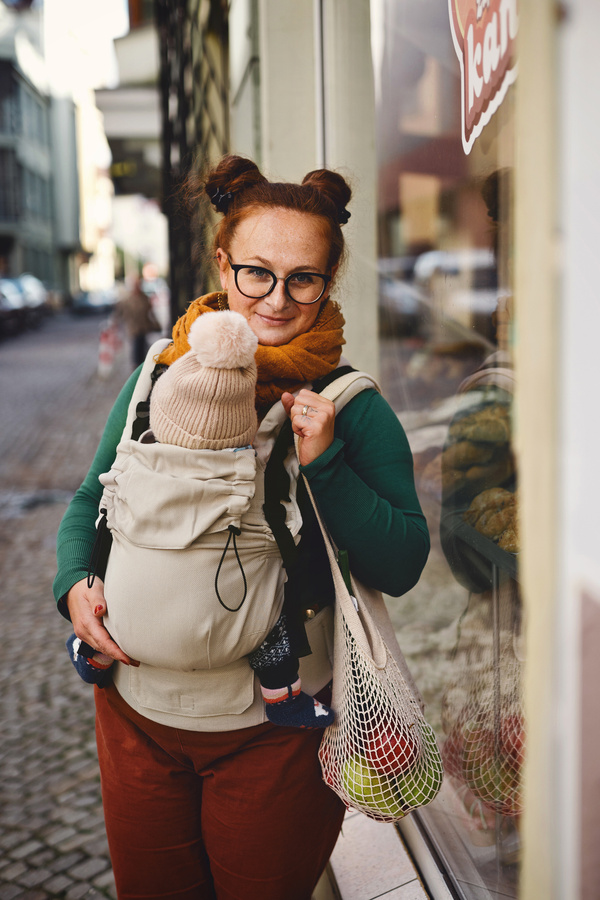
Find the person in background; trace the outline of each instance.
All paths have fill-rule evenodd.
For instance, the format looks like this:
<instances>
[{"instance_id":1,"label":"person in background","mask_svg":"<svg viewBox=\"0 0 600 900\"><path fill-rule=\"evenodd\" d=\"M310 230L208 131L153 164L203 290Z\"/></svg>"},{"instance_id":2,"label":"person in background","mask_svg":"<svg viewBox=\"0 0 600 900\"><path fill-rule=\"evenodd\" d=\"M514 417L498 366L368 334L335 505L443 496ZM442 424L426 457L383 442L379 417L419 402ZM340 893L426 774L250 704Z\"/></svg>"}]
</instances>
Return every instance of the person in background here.
<instances>
[{"instance_id":1,"label":"person in background","mask_svg":"<svg viewBox=\"0 0 600 900\"><path fill-rule=\"evenodd\" d=\"M118 302L115 308L115 317L117 321L123 323L128 333L131 343L132 361L135 369L143 363L148 349L148 333L161 332L161 327L154 313L150 299L142 287L142 281L141 277L136 277L131 290L124 298Z\"/></svg>"}]
</instances>

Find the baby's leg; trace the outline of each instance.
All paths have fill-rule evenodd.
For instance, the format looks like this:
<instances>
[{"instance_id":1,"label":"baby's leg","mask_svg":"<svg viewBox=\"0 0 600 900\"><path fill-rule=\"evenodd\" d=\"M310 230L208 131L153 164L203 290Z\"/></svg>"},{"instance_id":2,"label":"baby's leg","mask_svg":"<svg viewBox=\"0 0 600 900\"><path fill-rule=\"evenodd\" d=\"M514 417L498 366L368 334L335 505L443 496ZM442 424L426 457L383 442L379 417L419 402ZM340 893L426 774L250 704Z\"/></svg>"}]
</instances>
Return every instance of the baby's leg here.
<instances>
[{"instance_id":1,"label":"baby's leg","mask_svg":"<svg viewBox=\"0 0 600 900\"><path fill-rule=\"evenodd\" d=\"M67 641L66 645L70 658L81 678L87 683L96 684L100 687L104 687L110 679L110 668L115 660L95 650L72 634Z\"/></svg>"},{"instance_id":2,"label":"baby's leg","mask_svg":"<svg viewBox=\"0 0 600 900\"><path fill-rule=\"evenodd\" d=\"M250 666L257 672L261 685L261 691L266 704L267 718L274 724L293 727L310 728L325 728L333 722L334 714L331 709L307 694L301 691L301 682L298 672L298 659L292 651L286 626L286 617L283 613L265 640L249 657Z\"/></svg>"}]
</instances>

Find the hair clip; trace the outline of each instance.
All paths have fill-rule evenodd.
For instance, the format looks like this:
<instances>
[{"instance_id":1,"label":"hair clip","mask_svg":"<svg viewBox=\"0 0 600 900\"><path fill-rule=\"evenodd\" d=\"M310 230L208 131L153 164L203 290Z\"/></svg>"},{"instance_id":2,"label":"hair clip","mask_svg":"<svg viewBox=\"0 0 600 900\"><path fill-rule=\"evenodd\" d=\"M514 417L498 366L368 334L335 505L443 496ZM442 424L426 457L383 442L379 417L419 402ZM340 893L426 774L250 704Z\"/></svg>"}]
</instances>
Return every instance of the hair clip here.
<instances>
[{"instance_id":1,"label":"hair clip","mask_svg":"<svg viewBox=\"0 0 600 900\"><path fill-rule=\"evenodd\" d=\"M218 186L210 197L212 203L218 212L225 214L227 211L230 203L233 198L233 193L229 192L223 193Z\"/></svg>"},{"instance_id":2,"label":"hair clip","mask_svg":"<svg viewBox=\"0 0 600 900\"><path fill-rule=\"evenodd\" d=\"M351 214L348 210L344 208L338 212L338 220L340 225L346 224L351 216Z\"/></svg>"}]
</instances>

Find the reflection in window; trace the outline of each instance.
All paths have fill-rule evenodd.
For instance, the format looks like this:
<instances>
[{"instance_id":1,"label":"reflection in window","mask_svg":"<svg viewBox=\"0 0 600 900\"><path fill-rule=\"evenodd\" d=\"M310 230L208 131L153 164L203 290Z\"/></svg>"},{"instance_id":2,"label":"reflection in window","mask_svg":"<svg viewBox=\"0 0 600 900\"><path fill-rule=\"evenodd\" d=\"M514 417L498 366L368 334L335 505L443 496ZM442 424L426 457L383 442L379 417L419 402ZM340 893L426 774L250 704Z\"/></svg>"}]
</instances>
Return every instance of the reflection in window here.
<instances>
[{"instance_id":1,"label":"reflection in window","mask_svg":"<svg viewBox=\"0 0 600 900\"><path fill-rule=\"evenodd\" d=\"M518 565L518 467L512 438L514 307L512 295L512 246L513 86L467 155L461 140L461 73L451 34L448 5L435 0L372 0L372 41L377 103L379 288L381 375L385 392L406 429L414 455L417 487L432 537L432 551L421 582L407 596L389 604L400 642L421 690L443 754L446 778L440 797L419 814L460 895L468 900L516 896L520 850L519 824L522 807L520 780L525 744L521 689L524 665Z\"/></svg>"}]
</instances>

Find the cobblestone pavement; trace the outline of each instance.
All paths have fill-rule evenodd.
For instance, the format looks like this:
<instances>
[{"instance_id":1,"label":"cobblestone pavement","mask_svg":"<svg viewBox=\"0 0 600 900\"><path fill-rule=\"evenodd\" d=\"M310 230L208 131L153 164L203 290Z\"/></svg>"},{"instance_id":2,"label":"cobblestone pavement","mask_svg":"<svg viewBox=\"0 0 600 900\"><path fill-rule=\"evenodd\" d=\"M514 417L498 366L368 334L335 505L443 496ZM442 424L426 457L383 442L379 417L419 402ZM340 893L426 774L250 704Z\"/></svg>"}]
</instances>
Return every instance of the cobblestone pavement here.
<instances>
[{"instance_id":1,"label":"cobblestone pavement","mask_svg":"<svg viewBox=\"0 0 600 900\"><path fill-rule=\"evenodd\" d=\"M130 369L126 347L117 356L114 372L104 380L97 376L100 319L78 319L62 313L46 321L39 329L0 343L0 900L35 900L116 897L104 830L94 736L93 689L78 678L63 647L71 626L56 613L51 588L55 570L55 535L66 505L87 471L109 410Z\"/></svg>"}]
</instances>

